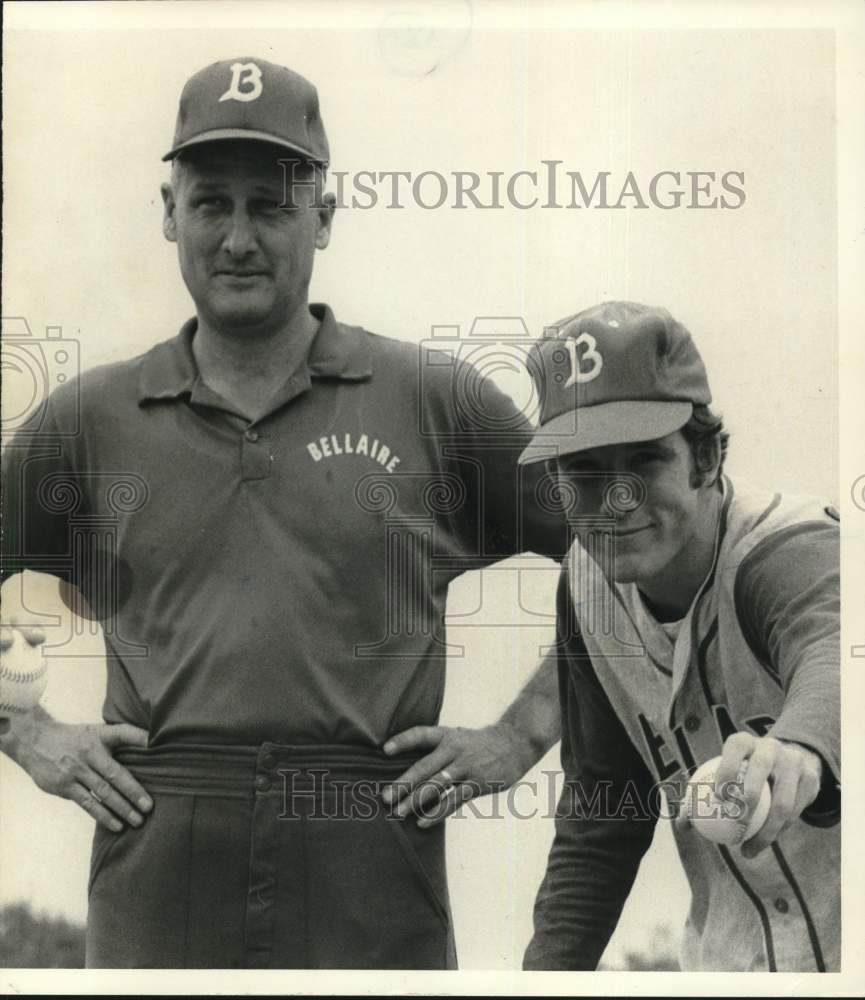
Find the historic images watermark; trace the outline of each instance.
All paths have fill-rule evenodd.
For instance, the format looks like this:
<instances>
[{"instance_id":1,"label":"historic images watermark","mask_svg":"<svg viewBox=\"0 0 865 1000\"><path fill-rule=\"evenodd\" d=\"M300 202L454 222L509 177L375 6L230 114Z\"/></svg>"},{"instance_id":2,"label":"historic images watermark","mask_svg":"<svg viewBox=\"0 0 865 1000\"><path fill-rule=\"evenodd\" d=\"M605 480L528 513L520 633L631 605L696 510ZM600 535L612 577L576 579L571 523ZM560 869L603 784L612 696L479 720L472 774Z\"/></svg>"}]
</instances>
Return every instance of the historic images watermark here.
<instances>
[{"instance_id":1,"label":"historic images watermark","mask_svg":"<svg viewBox=\"0 0 865 1000\"><path fill-rule=\"evenodd\" d=\"M420 803L414 809L419 817L434 821L450 814L447 798L452 789L460 788L462 804L454 815L459 818L531 820L537 818L611 822L673 820L685 807L690 818L703 819L717 817L722 809L725 817L737 820L745 816L748 809L742 781L730 780L717 790L713 781L685 783L686 776L658 781L646 792L630 780L622 784L603 779L588 786L577 779L563 783L561 770L541 770L539 779L523 779L511 785L493 781L482 786L473 780L449 785L432 778L416 788L409 783L340 777L325 768L277 768L268 778L265 794L281 798L280 820L315 819L369 821L382 817L397 818L401 795L415 792ZM395 792L386 803L380 793L387 786Z\"/></svg>"},{"instance_id":2,"label":"historic images watermark","mask_svg":"<svg viewBox=\"0 0 865 1000\"><path fill-rule=\"evenodd\" d=\"M384 170L328 171L327 176L333 189L329 202L334 208L401 210L413 205L422 209L484 210L587 209L616 210L738 210L746 204L746 180L744 170L713 170L661 169L648 176L605 170L592 172L570 169L563 159L545 159L535 168L512 171L433 170ZM295 207L297 191L307 186L314 191L313 208L323 207L323 172L311 173L307 164L283 158L283 208Z\"/></svg>"}]
</instances>

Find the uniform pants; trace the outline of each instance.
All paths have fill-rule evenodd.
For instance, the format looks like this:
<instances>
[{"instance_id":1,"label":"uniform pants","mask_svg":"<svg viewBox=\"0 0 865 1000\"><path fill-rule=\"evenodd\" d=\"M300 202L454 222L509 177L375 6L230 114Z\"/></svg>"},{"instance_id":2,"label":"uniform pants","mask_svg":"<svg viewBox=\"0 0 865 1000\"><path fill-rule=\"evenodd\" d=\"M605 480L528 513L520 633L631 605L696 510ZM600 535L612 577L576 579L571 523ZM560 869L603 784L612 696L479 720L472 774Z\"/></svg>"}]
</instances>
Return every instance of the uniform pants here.
<instances>
[{"instance_id":1,"label":"uniform pants","mask_svg":"<svg viewBox=\"0 0 865 1000\"><path fill-rule=\"evenodd\" d=\"M399 776L414 761L411 757L390 758L375 750L351 746L288 746L266 743L258 747L182 746L122 750L116 756L150 793L155 806L140 828L127 828L117 835L98 826L94 836L88 892L87 967L455 969L456 958L446 881L444 824L422 831L413 819L398 820L379 798L380 787Z\"/></svg>"}]
</instances>

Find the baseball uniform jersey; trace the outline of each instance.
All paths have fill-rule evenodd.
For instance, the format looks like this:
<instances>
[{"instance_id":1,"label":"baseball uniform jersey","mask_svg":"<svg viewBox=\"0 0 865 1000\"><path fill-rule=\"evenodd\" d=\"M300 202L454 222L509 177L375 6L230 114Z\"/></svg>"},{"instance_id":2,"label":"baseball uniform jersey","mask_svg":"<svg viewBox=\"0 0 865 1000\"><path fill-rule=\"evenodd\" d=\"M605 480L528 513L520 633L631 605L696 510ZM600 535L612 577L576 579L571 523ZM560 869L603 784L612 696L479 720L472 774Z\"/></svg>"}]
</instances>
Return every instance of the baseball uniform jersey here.
<instances>
[{"instance_id":1,"label":"baseball uniform jersey","mask_svg":"<svg viewBox=\"0 0 865 1000\"><path fill-rule=\"evenodd\" d=\"M837 971L840 959L840 795L838 528L835 508L810 498L765 494L726 478L713 565L680 627L666 628L653 619L635 584L611 584L585 543L572 546L560 583L558 621L563 728L562 759L566 782L557 813L556 835L535 907L535 933L525 956L526 968L595 968L612 932L663 809L661 790L670 804L679 803L688 777L703 762L721 753L726 737L739 730L801 743L821 755L825 777L818 799L761 854L748 860L735 847L713 844L692 831L676 831L677 846L692 892L680 958L684 970Z\"/></svg>"}]
</instances>

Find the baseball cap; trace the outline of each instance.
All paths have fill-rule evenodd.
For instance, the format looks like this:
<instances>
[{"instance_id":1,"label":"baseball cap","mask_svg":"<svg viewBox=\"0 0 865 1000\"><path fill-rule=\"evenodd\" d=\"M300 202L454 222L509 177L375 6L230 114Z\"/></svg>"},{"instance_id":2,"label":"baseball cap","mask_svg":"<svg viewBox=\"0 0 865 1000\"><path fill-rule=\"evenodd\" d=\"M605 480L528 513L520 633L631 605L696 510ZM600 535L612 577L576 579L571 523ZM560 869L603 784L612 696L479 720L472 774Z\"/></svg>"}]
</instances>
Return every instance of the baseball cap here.
<instances>
[{"instance_id":1,"label":"baseball cap","mask_svg":"<svg viewBox=\"0 0 865 1000\"><path fill-rule=\"evenodd\" d=\"M694 404L707 404L712 401L705 367L688 330L664 309L630 302L614 301L595 306L557 322L530 348L527 363L540 398L539 428L518 461L523 465L597 447L660 438L682 427L692 415Z\"/></svg>"},{"instance_id":2,"label":"baseball cap","mask_svg":"<svg viewBox=\"0 0 865 1000\"><path fill-rule=\"evenodd\" d=\"M304 159L326 165L329 160L329 149L320 113L316 88L305 78L289 69L261 59L243 57L214 63L198 72L188 80L182 91L172 147L162 160L171 160L184 149L212 141L245 139L271 143L283 147Z\"/></svg>"}]
</instances>

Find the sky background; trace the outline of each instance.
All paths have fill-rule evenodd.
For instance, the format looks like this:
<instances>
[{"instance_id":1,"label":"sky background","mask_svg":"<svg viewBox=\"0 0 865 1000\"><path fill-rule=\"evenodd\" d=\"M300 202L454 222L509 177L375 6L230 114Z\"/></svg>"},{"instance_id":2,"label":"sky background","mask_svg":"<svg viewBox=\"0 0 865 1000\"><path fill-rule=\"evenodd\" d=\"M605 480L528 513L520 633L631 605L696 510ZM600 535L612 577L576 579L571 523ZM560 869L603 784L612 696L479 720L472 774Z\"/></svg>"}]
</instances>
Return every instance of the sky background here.
<instances>
[{"instance_id":1,"label":"sky background","mask_svg":"<svg viewBox=\"0 0 865 1000\"><path fill-rule=\"evenodd\" d=\"M253 17L241 29L7 30L4 42L4 317L25 317L35 338L55 326L78 345L81 369L132 356L173 335L192 311L172 246L162 238L159 186L169 175L160 158L170 145L179 92L187 77L212 60L255 55L288 65L317 83L335 170L538 171L542 160L557 159L585 176L611 170L613 190L631 170L644 190L658 171L743 171L747 200L740 210L425 210L416 206L338 211L331 246L317 258L311 299L330 303L340 320L417 343L442 324L469 330L474 317L521 317L532 337L558 318L605 299L624 298L665 306L691 329L708 367L715 400L733 436L727 471L765 486L838 498L834 41L829 31L552 29L503 27L487 7L443 4L448 27L435 29L404 5L383 4L358 27L309 27L312 17ZM457 581L448 608L469 625L453 621L448 638L466 651L450 663L442 723L480 726L495 719L527 679L550 632L533 613L551 613L556 568L513 562ZM517 968L531 931L531 907L552 835L551 819L453 819L448 831L451 892L461 966L470 969ZM0 903L21 897L46 910L83 919L91 823L70 804L41 795L7 759L0 760ZM611 956L646 941L652 926L669 923L677 938L689 900L668 829L661 824L611 947ZM104 684L99 635L81 635L54 660L46 707L70 722L97 719ZM48 614L59 609L53 582L36 580L27 603ZM541 771L557 769L557 749L526 777L543 782ZM519 375L504 373L505 384L519 400L527 390Z\"/></svg>"}]
</instances>

